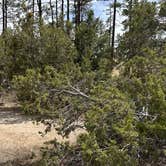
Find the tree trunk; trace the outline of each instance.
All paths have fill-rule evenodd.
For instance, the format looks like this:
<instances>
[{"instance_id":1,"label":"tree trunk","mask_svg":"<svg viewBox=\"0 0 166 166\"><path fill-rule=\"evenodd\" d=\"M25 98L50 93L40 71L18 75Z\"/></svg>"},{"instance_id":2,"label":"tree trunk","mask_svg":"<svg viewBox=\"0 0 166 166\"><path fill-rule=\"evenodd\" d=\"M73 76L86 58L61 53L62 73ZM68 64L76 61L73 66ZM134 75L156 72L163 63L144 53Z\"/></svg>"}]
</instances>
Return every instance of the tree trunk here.
<instances>
[{"instance_id":1,"label":"tree trunk","mask_svg":"<svg viewBox=\"0 0 166 166\"><path fill-rule=\"evenodd\" d=\"M75 27L77 27L77 0L74 0L74 8L75 20Z\"/></svg>"},{"instance_id":2,"label":"tree trunk","mask_svg":"<svg viewBox=\"0 0 166 166\"><path fill-rule=\"evenodd\" d=\"M55 13L56 17L56 25L58 28L59 23L58 16L58 0L55 1L56 5Z\"/></svg>"},{"instance_id":3,"label":"tree trunk","mask_svg":"<svg viewBox=\"0 0 166 166\"><path fill-rule=\"evenodd\" d=\"M62 28L64 25L64 0L62 0L61 5L61 16Z\"/></svg>"},{"instance_id":4,"label":"tree trunk","mask_svg":"<svg viewBox=\"0 0 166 166\"><path fill-rule=\"evenodd\" d=\"M110 15L109 18L110 16L109 20L110 18L109 23L109 46L111 46L112 32L112 16L111 5L109 11L110 9Z\"/></svg>"},{"instance_id":5,"label":"tree trunk","mask_svg":"<svg viewBox=\"0 0 166 166\"><path fill-rule=\"evenodd\" d=\"M70 4L69 0L67 0L67 20L69 23L70 19Z\"/></svg>"},{"instance_id":6,"label":"tree trunk","mask_svg":"<svg viewBox=\"0 0 166 166\"><path fill-rule=\"evenodd\" d=\"M40 26L42 22L42 4L41 0L37 0L38 7L39 21Z\"/></svg>"},{"instance_id":7,"label":"tree trunk","mask_svg":"<svg viewBox=\"0 0 166 166\"><path fill-rule=\"evenodd\" d=\"M32 9L33 17L35 17L35 0L33 0L32 3Z\"/></svg>"},{"instance_id":8,"label":"tree trunk","mask_svg":"<svg viewBox=\"0 0 166 166\"><path fill-rule=\"evenodd\" d=\"M81 0L74 0L75 16L75 21L76 27L80 24L81 20Z\"/></svg>"},{"instance_id":9,"label":"tree trunk","mask_svg":"<svg viewBox=\"0 0 166 166\"><path fill-rule=\"evenodd\" d=\"M129 19L129 33L133 32L132 31L132 25L131 27L132 19L132 10L133 0L130 0L129 3L129 8L128 6L129 13L129 17L128 15ZM134 53L134 49L133 51L134 48L133 47L129 45L129 49L128 57L132 57ZM132 40L130 36L129 39L129 44L133 41Z\"/></svg>"},{"instance_id":10,"label":"tree trunk","mask_svg":"<svg viewBox=\"0 0 166 166\"><path fill-rule=\"evenodd\" d=\"M3 31L4 33L7 28L7 0L2 0L2 8L3 22Z\"/></svg>"},{"instance_id":11,"label":"tree trunk","mask_svg":"<svg viewBox=\"0 0 166 166\"><path fill-rule=\"evenodd\" d=\"M51 16L52 22L51 23L53 27L54 24L54 14L53 9L52 0L50 0L50 4Z\"/></svg>"},{"instance_id":12,"label":"tree trunk","mask_svg":"<svg viewBox=\"0 0 166 166\"><path fill-rule=\"evenodd\" d=\"M112 34L112 52L111 55L113 60L115 57L114 58L115 54L114 56L115 42L115 35L116 21L116 8L117 0L114 0L114 6L113 17L113 21Z\"/></svg>"},{"instance_id":13,"label":"tree trunk","mask_svg":"<svg viewBox=\"0 0 166 166\"><path fill-rule=\"evenodd\" d=\"M132 14L132 7L133 3L132 0L130 0L129 3L129 31L131 31L131 26L132 16L131 12Z\"/></svg>"},{"instance_id":14,"label":"tree trunk","mask_svg":"<svg viewBox=\"0 0 166 166\"><path fill-rule=\"evenodd\" d=\"M81 24L80 23L81 15L81 0L78 0L77 5L77 25Z\"/></svg>"}]
</instances>

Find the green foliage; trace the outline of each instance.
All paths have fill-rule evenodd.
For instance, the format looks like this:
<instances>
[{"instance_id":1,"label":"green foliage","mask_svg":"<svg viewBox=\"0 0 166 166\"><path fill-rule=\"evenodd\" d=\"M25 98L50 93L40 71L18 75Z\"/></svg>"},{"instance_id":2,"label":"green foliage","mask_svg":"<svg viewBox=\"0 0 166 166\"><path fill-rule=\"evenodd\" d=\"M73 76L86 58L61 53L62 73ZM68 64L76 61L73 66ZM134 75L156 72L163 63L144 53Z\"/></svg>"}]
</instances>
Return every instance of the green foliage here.
<instances>
[{"instance_id":1,"label":"green foliage","mask_svg":"<svg viewBox=\"0 0 166 166\"><path fill-rule=\"evenodd\" d=\"M31 69L27 70L25 76L21 76L15 77L13 81L14 85L17 90L17 94L19 101L21 101L24 110L29 113L36 113L45 114L49 111L52 111L56 113L56 99L51 99L49 95L49 88L58 88L67 85L67 78L62 74L57 73L57 72L54 68L50 67L45 67L44 71L40 72L42 71L40 69L34 70Z\"/></svg>"},{"instance_id":2,"label":"green foliage","mask_svg":"<svg viewBox=\"0 0 166 166\"><path fill-rule=\"evenodd\" d=\"M126 10L128 11L123 13L129 17L123 23L126 31L120 39L119 49L120 49L119 56L126 58L126 57L129 58L141 54L143 49L147 47L152 47L153 45L155 36L158 29L159 23L159 22L156 18L157 11L156 4L151 2L145 1L137 2L139 1L134 1L133 4L130 4L132 2L128 2L129 4Z\"/></svg>"},{"instance_id":3,"label":"green foliage","mask_svg":"<svg viewBox=\"0 0 166 166\"><path fill-rule=\"evenodd\" d=\"M19 23L15 30L6 30L0 37L0 86L6 85L10 81L17 94L17 96L23 111L29 114L40 116L40 120L50 128L54 126L60 135L67 136L73 131L81 127L85 129L85 133L80 135L75 146L68 143L60 143L55 140L48 143L52 145L42 149L43 153L43 159L39 165L45 165L50 166L54 165L77 166L114 166L158 165L163 163L165 155L166 121L166 46L164 46L164 28L161 28L161 21L164 17L165 3L161 3L159 11L155 3L144 0L140 2L136 0L132 1L126 0L127 4L122 14L128 17L123 23L125 31L123 35L119 38L118 46L115 53L116 56L113 62L110 56L111 49L109 45L110 37L102 22L97 18L95 18L93 11L86 8L86 12L82 13L83 19L80 24L75 27L71 22L62 23L61 27L54 27L54 25L40 24L35 24L35 20L30 13L26 13L25 16ZM116 60L117 64L122 59L122 67L116 66L116 70L121 69L119 76L115 77L111 73ZM85 8L89 0L85 0L82 4Z\"/></svg>"},{"instance_id":4,"label":"green foliage","mask_svg":"<svg viewBox=\"0 0 166 166\"><path fill-rule=\"evenodd\" d=\"M61 29L57 29L47 26L43 26L41 30L39 31L43 34L39 37L34 35L33 33L33 29L27 27L22 30L17 29L15 32L8 32L3 36L1 36L1 44L0 48L2 51L1 56L0 54L2 60L0 65L2 66L1 70L2 76L0 77L4 77L3 75L7 70L8 75L7 77L11 80L12 76L16 74L21 74L25 73L26 70L30 68L42 68L46 65L54 66L57 70L66 71L71 71L71 66L74 66L73 61L76 54L76 51L72 43L68 37Z\"/></svg>"},{"instance_id":5,"label":"green foliage","mask_svg":"<svg viewBox=\"0 0 166 166\"><path fill-rule=\"evenodd\" d=\"M144 158L148 158L149 160L153 160L153 162L157 162L157 157L159 160L159 156L163 156L164 154L163 148L165 140L166 134L166 125L165 121L166 115L165 111L166 109L166 91L165 86L166 70L166 59L163 57L159 57L152 51L145 51L146 57L135 57L127 63L123 75L123 81L119 80L118 87L132 100L135 105L136 109L136 114L138 119L137 124L137 129L139 133L139 137L140 141L139 141L141 160L143 163Z\"/></svg>"},{"instance_id":6,"label":"green foliage","mask_svg":"<svg viewBox=\"0 0 166 166\"><path fill-rule=\"evenodd\" d=\"M41 33L42 35L40 39L40 46L42 49L40 53L40 57L43 65L49 65L53 66L57 69L59 70L63 70L66 66L66 65L69 67L73 65L72 62L76 55L76 51L72 43L68 37L61 29L56 29L51 27L47 27L47 26L42 28Z\"/></svg>"},{"instance_id":7,"label":"green foliage","mask_svg":"<svg viewBox=\"0 0 166 166\"><path fill-rule=\"evenodd\" d=\"M160 9L159 14L161 17L166 17L166 2L162 2L161 5Z\"/></svg>"},{"instance_id":8,"label":"green foliage","mask_svg":"<svg viewBox=\"0 0 166 166\"><path fill-rule=\"evenodd\" d=\"M129 103L127 98L117 89L108 85L101 85L94 87L91 93L97 98L98 103L95 103L87 113L85 119L85 126L89 134L82 137L80 140L82 148L84 160L87 162L87 165L135 165L136 163L135 157L136 153L137 145L136 139L138 135L135 130L133 117L134 109L130 103Z\"/></svg>"},{"instance_id":9,"label":"green foliage","mask_svg":"<svg viewBox=\"0 0 166 166\"><path fill-rule=\"evenodd\" d=\"M101 58L106 57L104 58L109 58L110 54L110 49L108 44L109 42L108 32L103 31L104 26L100 20L95 18L94 15L93 11L91 11L91 10L86 13L86 18L84 22L82 22L76 30L76 35L75 44L78 51L78 55L77 62L81 65L82 69L82 71L91 70L91 69L95 70L98 69L99 63Z\"/></svg>"}]
</instances>

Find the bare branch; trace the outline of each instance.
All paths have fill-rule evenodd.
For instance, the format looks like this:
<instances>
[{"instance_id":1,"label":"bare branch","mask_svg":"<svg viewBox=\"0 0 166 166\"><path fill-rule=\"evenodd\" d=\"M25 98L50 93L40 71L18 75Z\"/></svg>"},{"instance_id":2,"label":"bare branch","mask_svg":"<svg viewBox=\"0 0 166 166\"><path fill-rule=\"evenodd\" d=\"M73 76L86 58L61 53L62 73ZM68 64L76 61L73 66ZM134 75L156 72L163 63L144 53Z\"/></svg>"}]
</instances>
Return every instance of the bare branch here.
<instances>
[{"instance_id":1,"label":"bare branch","mask_svg":"<svg viewBox=\"0 0 166 166\"><path fill-rule=\"evenodd\" d=\"M70 90L62 89L64 90L52 89L49 91L54 92L58 94L59 95L63 93L64 93L74 96L80 96L85 98L89 100L96 101L89 96L82 92L78 89L72 86L69 87L73 90L72 91Z\"/></svg>"}]
</instances>

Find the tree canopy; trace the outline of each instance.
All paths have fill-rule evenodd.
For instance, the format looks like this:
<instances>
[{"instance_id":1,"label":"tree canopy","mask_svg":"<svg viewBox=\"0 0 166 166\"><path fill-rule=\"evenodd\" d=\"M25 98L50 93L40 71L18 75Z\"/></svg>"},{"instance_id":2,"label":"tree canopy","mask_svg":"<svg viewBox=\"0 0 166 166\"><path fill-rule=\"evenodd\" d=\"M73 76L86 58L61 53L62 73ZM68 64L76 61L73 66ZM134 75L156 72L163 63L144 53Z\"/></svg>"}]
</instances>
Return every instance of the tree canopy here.
<instances>
[{"instance_id":1,"label":"tree canopy","mask_svg":"<svg viewBox=\"0 0 166 166\"><path fill-rule=\"evenodd\" d=\"M159 165L164 166L166 162L166 61L166 25L165 21L166 17L166 4L164 0L158 3L145 0L125 0L122 5L115 1L112 5L114 8L109 7L110 13L109 21L111 21L109 28L102 19L95 17L94 12L90 6L91 1L87 0L69 1L52 1L45 4L41 1L16 1L12 3L8 1L3 1L3 31L0 37L0 90L5 89L13 89L16 93L21 106L21 110L26 114L39 115L37 120L45 124L47 127L45 134L52 128L56 129L60 135L67 136L73 131L79 128L83 128L86 132L80 135L75 146L68 143L59 143L56 139L49 143L53 145L42 149L43 155L40 165L51 166L55 165L60 166L69 166L73 165L84 166L114 166ZM112 15L117 13L117 7L126 18L122 23L124 30L122 35L115 37L112 28L116 29L116 21L112 22L116 17ZM13 29L7 27L7 23L6 10L13 10L16 15L20 14L14 25ZM118 43L110 44L112 38L116 39ZM111 74L115 69L118 74L116 75Z\"/></svg>"}]
</instances>

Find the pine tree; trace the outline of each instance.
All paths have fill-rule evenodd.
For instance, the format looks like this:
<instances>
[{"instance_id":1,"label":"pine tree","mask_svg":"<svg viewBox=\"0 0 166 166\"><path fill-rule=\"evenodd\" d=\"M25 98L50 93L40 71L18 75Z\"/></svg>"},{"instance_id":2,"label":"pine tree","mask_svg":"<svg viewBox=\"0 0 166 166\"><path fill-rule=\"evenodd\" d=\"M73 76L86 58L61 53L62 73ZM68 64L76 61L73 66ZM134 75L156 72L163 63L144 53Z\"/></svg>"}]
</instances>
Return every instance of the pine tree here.
<instances>
[{"instance_id":1,"label":"pine tree","mask_svg":"<svg viewBox=\"0 0 166 166\"><path fill-rule=\"evenodd\" d=\"M111 43L112 49L112 53L111 54L112 58L115 58L114 55L115 39L115 32L116 28L115 30L116 26L116 15L117 5L116 7L117 3L117 0L114 0L114 7L113 16L113 20L112 33L112 45Z\"/></svg>"},{"instance_id":2,"label":"pine tree","mask_svg":"<svg viewBox=\"0 0 166 166\"><path fill-rule=\"evenodd\" d=\"M32 7L33 17L35 17L35 0L32 0Z\"/></svg>"},{"instance_id":3,"label":"pine tree","mask_svg":"<svg viewBox=\"0 0 166 166\"><path fill-rule=\"evenodd\" d=\"M38 9L39 23L41 26L42 22L42 0L37 0Z\"/></svg>"},{"instance_id":4,"label":"pine tree","mask_svg":"<svg viewBox=\"0 0 166 166\"><path fill-rule=\"evenodd\" d=\"M156 18L157 11L155 3L144 1L139 2L135 1L134 0L131 10L130 4L127 9L128 10L124 10L124 14L128 16L128 19L123 22L126 31L123 35L123 36L120 41L119 47L121 47L122 55L122 56L130 58L136 55L137 55L141 54L141 50L146 47L152 47L153 40L155 37L157 30L159 23L158 25L158 21Z\"/></svg>"},{"instance_id":5,"label":"pine tree","mask_svg":"<svg viewBox=\"0 0 166 166\"><path fill-rule=\"evenodd\" d=\"M55 1L55 7L56 5L55 9L56 7L55 11L56 19L56 25L58 28L59 24L59 20L58 16L59 18L58 11L58 0Z\"/></svg>"},{"instance_id":6,"label":"pine tree","mask_svg":"<svg viewBox=\"0 0 166 166\"><path fill-rule=\"evenodd\" d=\"M62 27L64 27L64 0L61 0L61 19Z\"/></svg>"},{"instance_id":7,"label":"pine tree","mask_svg":"<svg viewBox=\"0 0 166 166\"><path fill-rule=\"evenodd\" d=\"M53 27L54 24L54 14L53 7L52 0L49 1L51 13L51 21L52 19L51 23Z\"/></svg>"},{"instance_id":8,"label":"pine tree","mask_svg":"<svg viewBox=\"0 0 166 166\"><path fill-rule=\"evenodd\" d=\"M70 19L70 0L67 0L67 20L69 23Z\"/></svg>"},{"instance_id":9,"label":"pine tree","mask_svg":"<svg viewBox=\"0 0 166 166\"><path fill-rule=\"evenodd\" d=\"M7 0L2 0L2 8L3 22L3 31L4 33L7 28L7 16L8 18L7 13Z\"/></svg>"}]
</instances>

